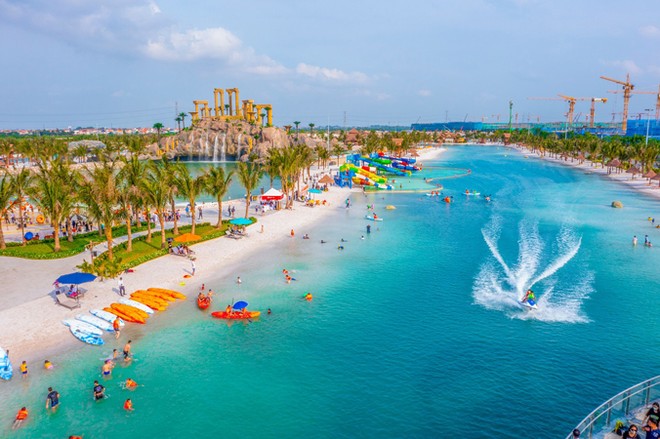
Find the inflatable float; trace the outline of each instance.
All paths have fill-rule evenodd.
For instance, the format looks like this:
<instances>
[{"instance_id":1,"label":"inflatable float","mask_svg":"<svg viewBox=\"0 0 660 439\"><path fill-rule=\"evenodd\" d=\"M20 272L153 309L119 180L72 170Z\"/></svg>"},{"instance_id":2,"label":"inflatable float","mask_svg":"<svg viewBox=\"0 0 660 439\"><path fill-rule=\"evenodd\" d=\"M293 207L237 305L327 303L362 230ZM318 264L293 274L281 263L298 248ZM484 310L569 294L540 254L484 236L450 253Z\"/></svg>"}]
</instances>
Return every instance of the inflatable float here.
<instances>
[{"instance_id":1,"label":"inflatable float","mask_svg":"<svg viewBox=\"0 0 660 439\"><path fill-rule=\"evenodd\" d=\"M246 319L258 317L260 315L260 311L248 311L244 312L240 311L233 311L229 312L223 311L212 312L211 314L213 317L221 319Z\"/></svg>"}]
</instances>

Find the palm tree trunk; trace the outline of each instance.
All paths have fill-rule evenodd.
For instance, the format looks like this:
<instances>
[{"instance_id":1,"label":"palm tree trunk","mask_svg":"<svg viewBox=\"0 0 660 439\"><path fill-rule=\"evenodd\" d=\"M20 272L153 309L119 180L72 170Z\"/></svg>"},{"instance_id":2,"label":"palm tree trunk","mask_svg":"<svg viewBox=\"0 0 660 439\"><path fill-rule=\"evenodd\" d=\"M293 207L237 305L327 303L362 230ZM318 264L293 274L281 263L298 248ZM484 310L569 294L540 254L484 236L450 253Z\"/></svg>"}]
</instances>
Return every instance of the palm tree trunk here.
<instances>
[{"instance_id":1,"label":"palm tree trunk","mask_svg":"<svg viewBox=\"0 0 660 439\"><path fill-rule=\"evenodd\" d=\"M71 218L69 215L66 220L66 225L67 241L69 242L73 242L73 237L71 223Z\"/></svg>"},{"instance_id":2,"label":"palm tree trunk","mask_svg":"<svg viewBox=\"0 0 660 439\"><path fill-rule=\"evenodd\" d=\"M132 238L131 221L131 217L130 215L126 217L127 237L127 244L126 251L131 253L132 249Z\"/></svg>"},{"instance_id":3,"label":"palm tree trunk","mask_svg":"<svg viewBox=\"0 0 660 439\"><path fill-rule=\"evenodd\" d=\"M164 216L164 212L159 212L158 216L161 229L161 249L165 249L167 244L166 243L165 222Z\"/></svg>"},{"instance_id":4,"label":"palm tree trunk","mask_svg":"<svg viewBox=\"0 0 660 439\"><path fill-rule=\"evenodd\" d=\"M148 234L147 232L146 242L150 243L152 239L152 233L151 224L150 213L148 209L145 211L146 215L146 219Z\"/></svg>"},{"instance_id":5,"label":"palm tree trunk","mask_svg":"<svg viewBox=\"0 0 660 439\"><path fill-rule=\"evenodd\" d=\"M23 215L22 205L22 201L19 193L19 202L18 206L19 210L19 221L21 232L22 246L26 246L27 242L25 238L24 226Z\"/></svg>"},{"instance_id":6,"label":"palm tree trunk","mask_svg":"<svg viewBox=\"0 0 660 439\"><path fill-rule=\"evenodd\" d=\"M248 192L246 196L246 205L245 218L248 218L250 202L251 194L251 192Z\"/></svg>"},{"instance_id":7,"label":"palm tree trunk","mask_svg":"<svg viewBox=\"0 0 660 439\"><path fill-rule=\"evenodd\" d=\"M223 198L219 197L217 198L219 211L218 212L218 221L216 225L216 228L221 228L222 224L222 199Z\"/></svg>"},{"instance_id":8,"label":"palm tree trunk","mask_svg":"<svg viewBox=\"0 0 660 439\"><path fill-rule=\"evenodd\" d=\"M175 236L179 234L177 217L174 197L171 197L170 200L173 217L174 224L173 225L173 233Z\"/></svg>"},{"instance_id":9,"label":"palm tree trunk","mask_svg":"<svg viewBox=\"0 0 660 439\"><path fill-rule=\"evenodd\" d=\"M108 260L112 261L113 259L112 237L112 225L111 223L107 225L106 224L105 231L106 239L108 250Z\"/></svg>"},{"instance_id":10,"label":"palm tree trunk","mask_svg":"<svg viewBox=\"0 0 660 439\"><path fill-rule=\"evenodd\" d=\"M5 239L4 238L4 234L2 228L3 224L2 223L2 216L0 216L0 249L5 249L6 247Z\"/></svg>"},{"instance_id":11,"label":"palm tree trunk","mask_svg":"<svg viewBox=\"0 0 660 439\"><path fill-rule=\"evenodd\" d=\"M196 213L195 201L193 197L192 199L189 200L191 208L191 212L192 224L191 233L195 235Z\"/></svg>"},{"instance_id":12,"label":"palm tree trunk","mask_svg":"<svg viewBox=\"0 0 660 439\"><path fill-rule=\"evenodd\" d=\"M53 221L54 235L54 247L53 251L56 253L60 251L61 247L60 242L60 227L59 222L55 221Z\"/></svg>"}]
</instances>

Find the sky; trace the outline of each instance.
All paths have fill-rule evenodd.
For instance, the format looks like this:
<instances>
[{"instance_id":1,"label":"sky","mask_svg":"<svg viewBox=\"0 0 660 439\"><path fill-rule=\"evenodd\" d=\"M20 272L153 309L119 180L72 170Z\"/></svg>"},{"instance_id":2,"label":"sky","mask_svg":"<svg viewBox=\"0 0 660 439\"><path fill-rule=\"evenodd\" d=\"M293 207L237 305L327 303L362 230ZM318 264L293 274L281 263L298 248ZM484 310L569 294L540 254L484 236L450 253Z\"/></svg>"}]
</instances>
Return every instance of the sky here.
<instances>
[{"instance_id":1,"label":"sky","mask_svg":"<svg viewBox=\"0 0 660 439\"><path fill-rule=\"evenodd\" d=\"M608 102L596 106L596 121L621 120L622 94L607 93L622 86L598 78L602 75L624 81L628 73L637 91L657 91L660 83L660 2L656 0L406 0L364 0L321 2L306 0L251 0L247 1L205 0L0 0L0 130L79 127L149 127L157 122L176 127L175 113L193 111L193 99L213 101L213 88L239 88L241 98L272 105L274 124L281 127L300 120L302 126L335 126L404 125L450 121L508 121L509 100L520 121L563 121L569 105L556 94L587 98L608 97ZM655 96L642 94L631 97L631 118L655 106ZM574 114L583 121L589 112L590 101L579 101ZM554 98L550 100L533 100L529 97Z\"/></svg>"}]
</instances>

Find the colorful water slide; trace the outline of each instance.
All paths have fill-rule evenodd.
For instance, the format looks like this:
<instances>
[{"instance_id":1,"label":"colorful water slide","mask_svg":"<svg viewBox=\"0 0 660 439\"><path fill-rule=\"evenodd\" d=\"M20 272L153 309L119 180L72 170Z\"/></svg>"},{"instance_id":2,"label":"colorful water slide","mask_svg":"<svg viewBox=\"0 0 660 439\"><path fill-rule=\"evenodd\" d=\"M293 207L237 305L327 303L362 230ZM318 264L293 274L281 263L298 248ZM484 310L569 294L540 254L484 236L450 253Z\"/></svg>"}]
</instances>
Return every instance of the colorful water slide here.
<instances>
[{"instance_id":1,"label":"colorful water slide","mask_svg":"<svg viewBox=\"0 0 660 439\"><path fill-rule=\"evenodd\" d=\"M356 166L351 163L346 163L340 167L340 172L350 171L356 174L352 179L354 183L361 184L367 186L374 186L380 189L387 189L391 190L392 186L388 184L386 178Z\"/></svg>"},{"instance_id":2,"label":"colorful water slide","mask_svg":"<svg viewBox=\"0 0 660 439\"><path fill-rule=\"evenodd\" d=\"M381 170L385 172L401 176L407 176L411 174L411 171L404 170L395 168L395 167L378 162L371 158L365 156L361 156L358 160L369 165Z\"/></svg>"}]
</instances>

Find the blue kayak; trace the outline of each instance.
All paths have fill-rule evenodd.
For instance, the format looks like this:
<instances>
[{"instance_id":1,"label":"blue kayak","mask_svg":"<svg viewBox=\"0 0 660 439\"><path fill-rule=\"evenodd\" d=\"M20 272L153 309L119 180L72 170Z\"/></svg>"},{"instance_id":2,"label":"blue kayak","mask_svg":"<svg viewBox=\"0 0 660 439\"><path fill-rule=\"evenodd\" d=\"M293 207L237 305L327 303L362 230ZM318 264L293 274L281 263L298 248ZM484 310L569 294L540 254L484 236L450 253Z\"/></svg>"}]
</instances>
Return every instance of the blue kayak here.
<instances>
[{"instance_id":1,"label":"blue kayak","mask_svg":"<svg viewBox=\"0 0 660 439\"><path fill-rule=\"evenodd\" d=\"M13 369L7 353L4 349L0 347L0 378L6 380L10 380L13 375Z\"/></svg>"}]
</instances>

